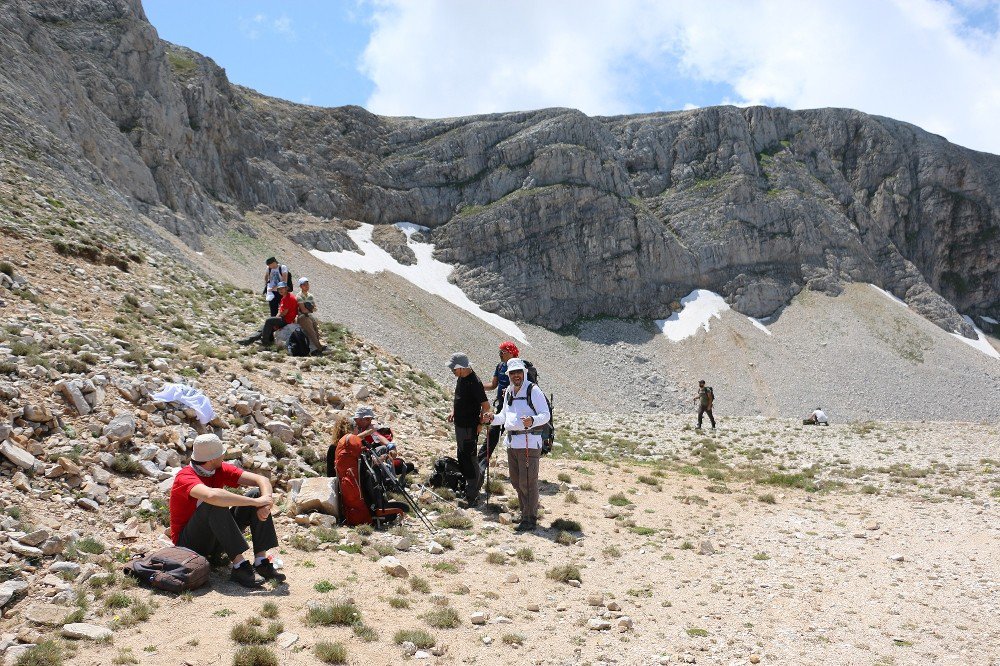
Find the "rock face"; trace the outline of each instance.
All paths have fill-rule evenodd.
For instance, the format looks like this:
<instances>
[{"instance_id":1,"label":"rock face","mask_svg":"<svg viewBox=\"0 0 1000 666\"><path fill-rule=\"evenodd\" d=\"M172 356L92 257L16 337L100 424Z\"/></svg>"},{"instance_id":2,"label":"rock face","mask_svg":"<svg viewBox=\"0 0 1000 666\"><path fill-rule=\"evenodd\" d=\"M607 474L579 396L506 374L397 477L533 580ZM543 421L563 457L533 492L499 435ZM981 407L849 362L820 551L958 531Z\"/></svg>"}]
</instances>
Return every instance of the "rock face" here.
<instances>
[{"instance_id":1,"label":"rock face","mask_svg":"<svg viewBox=\"0 0 1000 666\"><path fill-rule=\"evenodd\" d=\"M339 497L336 478L321 477L303 479L301 486L295 496L294 500L297 513L319 512L338 517L340 516L339 505Z\"/></svg>"},{"instance_id":2,"label":"rock face","mask_svg":"<svg viewBox=\"0 0 1000 666\"><path fill-rule=\"evenodd\" d=\"M0 6L0 99L5 109L0 138L24 153L57 154L83 187L105 182L134 207L198 249L202 235L243 228L241 213L253 208L291 217L289 236L319 249L351 249L344 220L384 225L404 221L429 226L441 259L456 264L455 281L486 309L553 328L598 315L647 318L667 316L670 303L697 287L718 291L737 310L756 317L771 314L802 288L836 294L847 281L871 282L883 287L945 329L971 335L973 329L956 313L996 317L1000 302L1000 157L969 151L905 123L842 109L808 110L720 107L651 115L595 118L567 108L439 120L377 117L356 106L321 110L264 97L229 83L223 70L207 58L159 39L136 0L13 0ZM395 230L379 230L374 239L401 261L413 260ZM309 220L308 228L294 229L296 218Z\"/></svg>"}]
</instances>

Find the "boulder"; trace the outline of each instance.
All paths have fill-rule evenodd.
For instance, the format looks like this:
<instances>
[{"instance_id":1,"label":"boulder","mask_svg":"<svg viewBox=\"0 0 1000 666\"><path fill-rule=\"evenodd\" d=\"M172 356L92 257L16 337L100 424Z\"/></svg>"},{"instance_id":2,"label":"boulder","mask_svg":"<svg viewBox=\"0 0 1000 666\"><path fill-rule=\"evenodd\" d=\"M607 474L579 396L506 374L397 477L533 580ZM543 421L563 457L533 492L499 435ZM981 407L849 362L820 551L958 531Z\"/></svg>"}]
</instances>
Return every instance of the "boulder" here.
<instances>
[{"instance_id":1,"label":"boulder","mask_svg":"<svg viewBox=\"0 0 1000 666\"><path fill-rule=\"evenodd\" d=\"M9 441L4 441L0 446L0 455L2 455L19 467L25 470L32 470L38 462L34 456L23 449L15 445Z\"/></svg>"},{"instance_id":2,"label":"boulder","mask_svg":"<svg viewBox=\"0 0 1000 666\"><path fill-rule=\"evenodd\" d=\"M88 415L92 410L92 406L86 399L82 391L82 383L77 380L69 381L61 380L55 386L65 397L68 403L76 410L79 415Z\"/></svg>"},{"instance_id":3,"label":"boulder","mask_svg":"<svg viewBox=\"0 0 1000 666\"><path fill-rule=\"evenodd\" d=\"M65 618L72 612L67 607L52 604L38 603L34 603L25 610L25 618L35 624L46 626L54 627L63 625Z\"/></svg>"},{"instance_id":4,"label":"boulder","mask_svg":"<svg viewBox=\"0 0 1000 666\"><path fill-rule=\"evenodd\" d=\"M85 623L71 623L63 626L62 631L62 635L68 638L76 639L97 640L104 640L110 638L113 634L112 630L106 627Z\"/></svg>"},{"instance_id":5,"label":"boulder","mask_svg":"<svg viewBox=\"0 0 1000 666\"><path fill-rule=\"evenodd\" d=\"M118 415L114 419L103 428L102 434L107 437L110 441L120 443L129 441L133 438L136 428L136 424L135 417L130 413L126 412Z\"/></svg>"},{"instance_id":6,"label":"boulder","mask_svg":"<svg viewBox=\"0 0 1000 666\"><path fill-rule=\"evenodd\" d=\"M0 610L15 597L25 591L28 587L28 583L22 580L8 580L0 584Z\"/></svg>"},{"instance_id":7,"label":"boulder","mask_svg":"<svg viewBox=\"0 0 1000 666\"><path fill-rule=\"evenodd\" d=\"M391 576L399 578L407 578L409 574L407 570L397 558L393 556L387 556L378 561L378 565L383 571Z\"/></svg>"},{"instance_id":8,"label":"boulder","mask_svg":"<svg viewBox=\"0 0 1000 666\"><path fill-rule=\"evenodd\" d=\"M284 443L289 444L293 442L295 438L293 430L289 425L277 420L268 421L263 427L274 436Z\"/></svg>"},{"instance_id":9,"label":"boulder","mask_svg":"<svg viewBox=\"0 0 1000 666\"><path fill-rule=\"evenodd\" d=\"M339 505L338 479L328 477L312 477L304 480L294 498L296 513L319 512L338 517L340 516Z\"/></svg>"}]
</instances>

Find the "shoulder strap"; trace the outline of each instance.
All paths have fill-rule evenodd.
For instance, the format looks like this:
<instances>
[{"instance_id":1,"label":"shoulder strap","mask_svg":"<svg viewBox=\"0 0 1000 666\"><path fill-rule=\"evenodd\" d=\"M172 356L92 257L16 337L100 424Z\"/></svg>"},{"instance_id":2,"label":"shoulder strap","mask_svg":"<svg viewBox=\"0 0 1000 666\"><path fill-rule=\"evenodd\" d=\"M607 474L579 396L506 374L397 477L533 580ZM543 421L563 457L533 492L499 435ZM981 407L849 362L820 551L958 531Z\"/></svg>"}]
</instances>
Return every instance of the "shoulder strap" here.
<instances>
[{"instance_id":1,"label":"shoulder strap","mask_svg":"<svg viewBox=\"0 0 1000 666\"><path fill-rule=\"evenodd\" d=\"M534 407L533 402L531 397L532 389L535 385L530 382L526 382L526 398L514 398L513 385L509 385L506 391L507 398L506 401L508 406L512 405L515 399L524 399L529 407L536 416L538 412Z\"/></svg>"}]
</instances>

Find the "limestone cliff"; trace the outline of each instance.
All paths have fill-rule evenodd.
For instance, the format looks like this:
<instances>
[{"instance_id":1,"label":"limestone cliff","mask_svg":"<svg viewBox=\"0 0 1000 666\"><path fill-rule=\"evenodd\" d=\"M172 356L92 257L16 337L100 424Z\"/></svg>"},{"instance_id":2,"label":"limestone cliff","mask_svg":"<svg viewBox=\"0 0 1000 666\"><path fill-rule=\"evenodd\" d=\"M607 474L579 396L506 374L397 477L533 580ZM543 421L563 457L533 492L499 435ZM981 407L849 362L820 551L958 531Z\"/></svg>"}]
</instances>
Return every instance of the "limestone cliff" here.
<instances>
[{"instance_id":1,"label":"limestone cliff","mask_svg":"<svg viewBox=\"0 0 1000 666\"><path fill-rule=\"evenodd\" d=\"M753 316L769 316L805 287L835 295L847 281L872 282L887 288L944 329L973 334L957 312L999 318L1000 290L1000 157L964 149L905 123L852 111L717 107L673 113L596 118L566 108L436 120L379 117L357 107L327 109L291 104L229 83L223 70L209 59L159 39L137 0L9 0L0 6L0 136L6 149L68 174L81 188L122 201L198 248L202 237L238 226L242 211L261 206L281 215L294 239L326 248L350 247L341 220L387 224L406 220L427 226L443 260L457 264L456 281L488 310L553 327L600 315L649 318L666 316L675 300L697 286L718 291L738 310ZM379 232L396 254L406 250L395 234Z\"/></svg>"}]
</instances>

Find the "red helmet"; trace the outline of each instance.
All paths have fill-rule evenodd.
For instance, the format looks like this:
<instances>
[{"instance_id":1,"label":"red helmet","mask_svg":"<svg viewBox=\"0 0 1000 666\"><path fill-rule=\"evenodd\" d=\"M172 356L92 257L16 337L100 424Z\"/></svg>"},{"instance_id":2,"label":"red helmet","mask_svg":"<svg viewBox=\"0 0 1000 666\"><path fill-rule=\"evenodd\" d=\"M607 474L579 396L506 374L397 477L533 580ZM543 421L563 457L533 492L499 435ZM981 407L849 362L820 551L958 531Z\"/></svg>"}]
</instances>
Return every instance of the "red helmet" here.
<instances>
[{"instance_id":1,"label":"red helmet","mask_svg":"<svg viewBox=\"0 0 1000 666\"><path fill-rule=\"evenodd\" d=\"M505 341L499 345L499 349L510 354L514 357L519 357L519 351L517 347L513 342L509 341Z\"/></svg>"}]
</instances>

